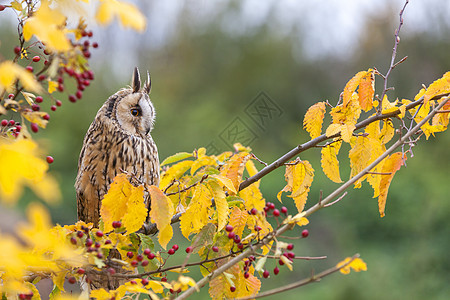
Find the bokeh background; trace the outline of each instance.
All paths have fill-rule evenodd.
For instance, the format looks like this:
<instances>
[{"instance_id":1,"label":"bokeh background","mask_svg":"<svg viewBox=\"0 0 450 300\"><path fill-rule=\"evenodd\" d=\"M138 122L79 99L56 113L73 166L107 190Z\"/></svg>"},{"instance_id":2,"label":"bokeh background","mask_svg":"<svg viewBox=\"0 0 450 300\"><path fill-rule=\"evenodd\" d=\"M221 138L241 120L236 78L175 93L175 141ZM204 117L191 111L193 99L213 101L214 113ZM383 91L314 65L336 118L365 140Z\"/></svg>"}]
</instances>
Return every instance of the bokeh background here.
<instances>
[{"instance_id":1,"label":"bokeh background","mask_svg":"<svg viewBox=\"0 0 450 300\"><path fill-rule=\"evenodd\" d=\"M207 1L133 1L148 18L147 30L142 34L120 28L117 24L107 28L93 27L95 40L101 45L93 53L91 65L96 77L80 101L74 104L67 101L67 94L61 95L63 106L53 113L47 129L35 136L43 147L43 152L56 158L50 169L58 179L64 196L64 202L50 208L54 222L68 224L76 221L76 207L73 184L76 176L78 157L84 135L100 106L111 94L129 83L134 66L152 73L152 98L157 111L157 123L152 134L158 146L162 159L172 154L214 144L220 150L229 150L222 134L236 118L240 119L253 134L252 149L261 160L271 162L299 144L307 141L309 136L301 127L304 113L314 102L328 100L335 104L346 82L358 71L376 67L383 73L387 70L391 58L394 31L398 24L398 14L405 1L332 0L328 1L287 1L225 0ZM329 256L325 261L299 261L292 273L285 269L279 275L263 281L264 289L277 287L310 275L312 271L318 272L355 253L360 253L368 266L368 272L331 276L318 283L279 295L288 299L449 299L450 260L448 256L450 245L450 209L449 160L450 134L442 133L427 141L423 139L414 149L414 157L395 176L388 195L386 216L381 219L371 189L366 186L359 190L351 189L343 201L310 217L310 238L295 241L296 255ZM429 84L450 69L450 2L439 0L413 0L405 12L398 60L407 54L408 60L393 71L389 84L395 87L389 98L413 98L423 84ZM317 201L320 189L326 195L338 186L327 179L320 168L320 149L312 149L300 157L311 161L317 173L310 193L309 206ZM0 17L0 56L11 59L17 41L14 17L1 12ZM280 110L259 127L245 111L261 95L267 96ZM262 190L266 199L277 203L276 194L284 185L283 170L279 170L262 179ZM348 158L341 156L341 177L348 178ZM21 201L21 208L36 198L28 191ZM183 246L187 245L178 233L175 239ZM294 206L286 201L285 205L293 212ZM208 298L205 289L198 298ZM267 268L274 270L271 261ZM378 76L378 89L382 80Z\"/></svg>"}]
</instances>

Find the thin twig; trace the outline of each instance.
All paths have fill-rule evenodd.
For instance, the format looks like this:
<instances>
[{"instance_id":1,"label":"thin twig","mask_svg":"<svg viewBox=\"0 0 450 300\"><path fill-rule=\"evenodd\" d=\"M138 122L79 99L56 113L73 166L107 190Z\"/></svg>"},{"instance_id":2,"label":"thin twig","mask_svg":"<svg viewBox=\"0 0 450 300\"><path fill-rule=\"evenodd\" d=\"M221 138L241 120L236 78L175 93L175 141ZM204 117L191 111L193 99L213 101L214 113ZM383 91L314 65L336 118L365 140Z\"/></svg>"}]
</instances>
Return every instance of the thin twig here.
<instances>
[{"instance_id":1,"label":"thin twig","mask_svg":"<svg viewBox=\"0 0 450 300\"><path fill-rule=\"evenodd\" d=\"M338 271L347 266L355 259L359 257L359 254L355 254L349 261L339 267L335 266L324 271L318 274L312 274L311 277L277 288L254 295L248 297L244 297L235 299L236 300L246 300L265 297L273 295L293 289L311 283L320 281L323 278Z\"/></svg>"},{"instance_id":2,"label":"thin twig","mask_svg":"<svg viewBox=\"0 0 450 300\"><path fill-rule=\"evenodd\" d=\"M343 195L342 194L339 198L332 202L325 205L323 206L325 207L329 207L340 201L346 196L348 192L344 192Z\"/></svg>"}]
</instances>

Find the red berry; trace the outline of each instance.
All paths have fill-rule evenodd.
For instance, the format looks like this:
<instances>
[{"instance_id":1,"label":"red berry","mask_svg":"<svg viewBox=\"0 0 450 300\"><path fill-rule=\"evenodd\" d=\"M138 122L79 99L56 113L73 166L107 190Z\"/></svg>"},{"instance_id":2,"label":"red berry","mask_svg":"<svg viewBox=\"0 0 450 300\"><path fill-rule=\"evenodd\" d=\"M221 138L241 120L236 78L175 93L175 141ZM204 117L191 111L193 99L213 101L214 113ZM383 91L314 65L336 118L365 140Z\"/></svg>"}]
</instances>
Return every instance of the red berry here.
<instances>
[{"instance_id":1,"label":"red berry","mask_svg":"<svg viewBox=\"0 0 450 300\"><path fill-rule=\"evenodd\" d=\"M228 238L230 239L234 239L235 235L235 233L231 231L230 233L229 231Z\"/></svg>"},{"instance_id":2,"label":"red berry","mask_svg":"<svg viewBox=\"0 0 450 300\"><path fill-rule=\"evenodd\" d=\"M96 42L95 41L92 45L93 48L98 48L98 43Z\"/></svg>"},{"instance_id":3,"label":"red berry","mask_svg":"<svg viewBox=\"0 0 450 300\"><path fill-rule=\"evenodd\" d=\"M87 40L85 40L83 44L85 46L83 47L88 47L90 44L91 43Z\"/></svg>"},{"instance_id":4,"label":"red berry","mask_svg":"<svg viewBox=\"0 0 450 300\"><path fill-rule=\"evenodd\" d=\"M37 104L32 104L32 106L31 107L33 111L39 111L40 110L40 106Z\"/></svg>"},{"instance_id":5,"label":"red berry","mask_svg":"<svg viewBox=\"0 0 450 300\"><path fill-rule=\"evenodd\" d=\"M77 240L73 237L71 237L70 242L75 245L77 244Z\"/></svg>"},{"instance_id":6,"label":"red berry","mask_svg":"<svg viewBox=\"0 0 450 300\"><path fill-rule=\"evenodd\" d=\"M138 283L134 280L131 280L130 283L134 285Z\"/></svg>"},{"instance_id":7,"label":"red berry","mask_svg":"<svg viewBox=\"0 0 450 300\"><path fill-rule=\"evenodd\" d=\"M212 249L213 252L218 252L219 250L220 249L216 246L213 246Z\"/></svg>"},{"instance_id":8,"label":"red berry","mask_svg":"<svg viewBox=\"0 0 450 300\"><path fill-rule=\"evenodd\" d=\"M167 277L162 277L161 280L163 282L167 282Z\"/></svg>"},{"instance_id":9,"label":"red berry","mask_svg":"<svg viewBox=\"0 0 450 300\"><path fill-rule=\"evenodd\" d=\"M37 79L39 80L37 81L41 81L45 80L46 76L44 74L40 74L42 75L39 75Z\"/></svg>"},{"instance_id":10,"label":"red berry","mask_svg":"<svg viewBox=\"0 0 450 300\"><path fill-rule=\"evenodd\" d=\"M287 214L287 210L288 211L286 207L284 205L281 209L281 211L283 214Z\"/></svg>"},{"instance_id":11,"label":"red berry","mask_svg":"<svg viewBox=\"0 0 450 300\"><path fill-rule=\"evenodd\" d=\"M173 250L176 251L180 248L179 247L177 244L174 244L172 247Z\"/></svg>"},{"instance_id":12,"label":"red berry","mask_svg":"<svg viewBox=\"0 0 450 300\"><path fill-rule=\"evenodd\" d=\"M60 107L62 104L63 103L59 100L56 100L55 102L56 106Z\"/></svg>"},{"instance_id":13,"label":"red berry","mask_svg":"<svg viewBox=\"0 0 450 300\"><path fill-rule=\"evenodd\" d=\"M284 265L284 262L281 258L279 261L279 265Z\"/></svg>"},{"instance_id":14,"label":"red berry","mask_svg":"<svg viewBox=\"0 0 450 300\"><path fill-rule=\"evenodd\" d=\"M141 282L144 286L148 284L149 282L149 280L145 278L144 277L141 281Z\"/></svg>"},{"instance_id":15,"label":"red berry","mask_svg":"<svg viewBox=\"0 0 450 300\"><path fill-rule=\"evenodd\" d=\"M188 247L187 247L185 251L187 252L185 253L191 253L193 249L193 248L194 247L190 246Z\"/></svg>"},{"instance_id":16,"label":"red berry","mask_svg":"<svg viewBox=\"0 0 450 300\"><path fill-rule=\"evenodd\" d=\"M113 221L112 226L114 228L120 228L122 225L123 224L119 221Z\"/></svg>"},{"instance_id":17,"label":"red berry","mask_svg":"<svg viewBox=\"0 0 450 300\"><path fill-rule=\"evenodd\" d=\"M83 84L79 84L78 87L78 91L82 92L83 90L84 92L85 88Z\"/></svg>"},{"instance_id":18,"label":"red berry","mask_svg":"<svg viewBox=\"0 0 450 300\"><path fill-rule=\"evenodd\" d=\"M137 267L138 263L136 260L133 260L131 263L131 264L133 267Z\"/></svg>"},{"instance_id":19,"label":"red berry","mask_svg":"<svg viewBox=\"0 0 450 300\"><path fill-rule=\"evenodd\" d=\"M19 46L15 46L17 47L14 47L14 51L17 55L18 54L21 52L21 48Z\"/></svg>"},{"instance_id":20,"label":"red berry","mask_svg":"<svg viewBox=\"0 0 450 300\"><path fill-rule=\"evenodd\" d=\"M13 99L14 98L14 94L10 93L8 96L9 99Z\"/></svg>"},{"instance_id":21,"label":"red berry","mask_svg":"<svg viewBox=\"0 0 450 300\"><path fill-rule=\"evenodd\" d=\"M156 255L154 253L150 253L151 254L147 255L147 258L151 260L154 259Z\"/></svg>"},{"instance_id":22,"label":"red berry","mask_svg":"<svg viewBox=\"0 0 450 300\"><path fill-rule=\"evenodd\" d=\"M72 284L76 283L76 278L74 277L69 277L68 280L69 283Z\"/></svg>"},{"instance_id":23,"label":"red berry","mask_svg":"<svg viewBox=\"0 0 450 300\"><path fill-rule=\"evenodd\" d=\"M99 237L103 237L103 235L104 235L102 231L100 231L100 230L96 232L96 236Z\"/></svg>"},{"instance_id":24,"label":"red berry","mask_svg":"<svg viewBox=\"0 0 450 300\"><path fill-rule=\"evenodd\" d=\"M64 85L63 84L59 84L57 88L59 92L63 92L64 90Z\"/></svg>"},{"instance_id":25,"label":"red berry","mask_svg":"<svg viewBox=\"0 0 450 300\"><path fill-rule=\"evenodd\" d=\"M3 119L1 122L1 125L5 127L9 124L8 120Z\"/></svg>"},{"instance_id":26,"label":"red berry","mask_svg":"<svg viewBox=\"0 0 450 300\"><path fill-rule=\"evenodd\" d=\"M149 262L148 260L143 260L145 261L142 261L141 265L145 267L146 266L150 263Z\"/></svg>"},{"instance_id":27,"label":"red berry","mask_svg":"<svg viewBox=\"0 0 450 300\"><path fill-rule=\"evenodd\" d=\"M35 102L38 103L44 102L43 101L43 97L42 96L38 96L35 98Z\"/></svg>"},{"instance_id":28,"label":"red berry","mask_svg":"<svg viewBox=\"0 0 450 300\"><path fill-rule=\"evenodd\" d=\"M105 245L111 244L112 243L111 240L106 240L105 243Z\"/></svg>"},{"instance_id":29,"label":"red berry","mask_svg":"<svg viewBox=\"0 0 450 300\"><path fill-rule=\"evenodd\" d=\"M92 70L88 70L87 72L86 70L87 78L87 79L92 80L94 79L94 74Z\"/></svg>"},{"instance_id":30,"label":"red berry","mask_svg":"<svg viewBox=\"0 0 450 300\"><path fill-rule=\"evenodd\" d=\"M292 258L291 259L295 258L295 253L291 252L288 252L287 254L288 258Z\"/></svg>"},{"instance_id":31,"label":"red berry","mask_svg":"<svg viewBox=\"0 0 450 300\"><path fill-rule=\"evenodd\" d=\"M35 69L31 66L27 66L25 69L30 72L33 72L34 70Z\"/></svg>"},{"instance_id":32,"label":"red berry","mask_svg":"<svg viewBox=\"0 0 450 300\"><path fill-rule=\"evenodd\" d=\"M231 292L235 292L236 291L236 287L234 286L230 286L230 290Z\"/></svg>"},{"instance_id":33,"label":"red berry","mask_svg":"<svg viewBox=\"0 0 450 300\"><path fill-rule=\"evenodd\" d=\"M33 62L39 62L40 61L40 57L39 56L35 56L32 58Z\"/></svg>"},{"instance_id":34,"label":"red berry","mask_svg":"<svg viewBox=\"0 0 450 300\"><path fill-rule=\"evenodd\" d=\"M256 224L254 228L256 232L257 230L258 232L262 230L263 229L259 226L257 225Z\"/></svg>"},{"instance_id":35,"label":"red berry","mask_svg":"<svg viewBox=\"0 0 450 300\"><path fill-rule=\"evenodd\" d=\"M114 268L111 267L106 270L112 275L114 275L116 272Z\"/></svg>"},{"instance_id":36,"label":"red berry","mask_svg":"<svg viewBox=\"0 0 450 300\"><path fill-rule=\"evenodd\" d=\"M306 229L302 231L302 237L305 238L309 236L309 231Z\"/></svg>"},{"instance_id":37,"label":"red berry","mask_svg":"<svg viewBox=\"0 0 450 300\"><path fill-rule=\"evenodd\" d=\"M82 84L85 86L89 86L90 85L90 81L86 79L87 80L84 80Z\"/></svg>"},{"instance_id":38,"label":"red berry","mask_svg":"<svg viewBox=\"0 0 450 300\"><path fill-rule=\"evenodd\" d=\"M293 250L294 246L293 244L288 244L287 246L287 250Z\"/></svg>"},{"instance_id":39,"label":"red berry","mask_svg":"<svg viewBox=\"0 0 450 300\"><path fill-rule=\"evenodd\" d=\"M79 99L83 98L82 97L82 91L81 90L77 90L76 94L74 95Z\"/></svg>"},{"instance_id":40,"label":"red berry","mask_svg":"<svg viewBox=\"0 0 450 300\"><path fill-rule=\"evenodd\" d=\"M20 132L22 127L21 125L16 125L16 132Z\"/></svg>"},{"instance_id":41,"label":"red berry","mask_svg":"<svg viewBox=\"0 0 450 300\"><path fill-rule=\"evenodd\" d=\"M169 249L167 253L170 255L172 255L176 252L175 251L172 247L171 249Z\"/></svg>"},{"instance_id":42,"label":"red berry","mask_svg":"<svg viewBox=\"0 0 450 300\"><path fill-rule=\"evenodd\" d=\"M97 249L101 247L101 244L99 242L95 242L94 246L96 247L94 248L98 248Z\"/></svg>"},{"instance_id":43,"label":"red berry","mask_svg":"<svg viewBox=\"0 0 450 300\"><path fill-rule=\"evenodd\" d=\"M271 210L275 209L275 207L274 203L269 202L268 204L268 208Z\"/></svg>"},{"instance_id":44,"label":"red berry","mask_svg":"<svg viewBox=\"0 0 450 300\"><path fill-rule=\"evenodd\" d=\"M233 226L229 225L225 225L227 226L225 228L227 232L231 232L233 230Z\"/></svg>"},{"instance_id":45,"label":"red berry","mask_svg":"<svg viewBox=\"0 0 450 300\"><path fill-rule=\"evenodd\" d=\"M263 276L264 278L268 278L270 274L268 270L266 270L263 272Z\"/></svg>"},{"instance_id":46,"label":"red berry","mask_svg":"<svg viewBox=\"0 0 450 300\"><path fill-rule=\"evenodd\" d=\"M278 209L274 209L273 214L274 216L278 217L280 215L280 211Z\"/></svg>"},{"instance_id":47,"label":"red berry","mask_svg":"<svg viewBox=\"0 0 450 300\"><path fill-rule=\"evenodd\" d=\"M91 31L87 32L87 36L90 37L94 36L93 35L93 33L94 32Z\"/></svg>"},{"instance_id":48,"label":"red berry","mask_svg":"<svg viewBox=\"0 0 450 300\"><path fill-rule=\"evenodd\" d=\"M89 247L93 245L93 243L92 239L88 238L87 237L85 244L88 248Z\"/></svg>"},{"instance_id":49,"label":"red berry","mask_svg":"<svg viewBox=\"0 0 450 300\"><path fill-rule=\"evenodd\" d=\"M257 210L256 208L252 208L250 211L250 212L252 215L256 215L258 211Z\"/></svg>"},{"instance_id":50,"label":"red berry","mask_svg":"<svg viewBox=\"0 0 450 300\"><path fill-rule=\"evenodd\" d=\"M132 257L133 259L134 253L132 251L128 251L127 253L127 257L131 259Z\"/></svg>"},{"instance_id":51,"label":"red berry","mask_svg":"<svg viewBox=\"0 0 450 300\"><path fill-rule=\"evenodd\" d=\"M45 114L43 117L43 119L48 121L50 119L50 115L49 114Z\"/></svg>"},{"instance_id":52,"label":"red berry","mask_svg":"<svg viewBox=\"0 0 450 300\"><path fill-rule=\"evenodd\" d=\"M245 247L244 246L242 243L238 243L237 247L239 247L237 248L241 250Z\"/></svg>"},{"instance_id":53,"label":"red berry","mask_svg":"<svg viewBox=\"0 0 450 300\"><path fill-rule=\"evenodd\" d=\"M237 244L240 243L241 240L240 239L239 235L235 235L233 238L235 243Z\"/></svg>"},{"instance_id":54,"label":"red berry","mask_svg":"<svg viewBox=\"0 0 450 300\"><path fill-rule=\"evenodd\" d=\"M68 101L75 103L77 99L76 96L71 94L72 95L69 95L68 99L70 100Z\"/></svg>"},{"instance_id":55,"label":"red berry","mask_svg":"<svg viewBox=\"0 0 450 300\"><path fill-rule=\"evenodd\" d=\"M248 258L250 262L253 261L255 261L255 256L254 255L250 255Z\"/></svg>"},{"instance_id":56,"label":"red berry","mask_svg":"<svg viewBox=\"0 0 450 300\"><path fill-rule=\"evenodd\" d=\"M102 259L103 258L103 254L99 252L98 254L97 252L97 258Z\"/></svg>"},{"instance_id":57,"label":"red berry","mask_svg":"<svg viewBox=\"0 0 450 300\"><path fill-rule=\"evenodd\" d=\"M85 271L83 268L79 268L77 271L78 274L82 275L86 272Z\"/></svg>"},{"instance_id":58,"label":"red berry","mask_svg":"<svg viewBox=\"0 0 450 300\"><path fill-rule=\"evenodd\" d=\"M277 267L275 267L273 273L274 271L274 273L276 276L279 272L279 268Z\"/></svg>"},{"instance_id":59,"label":"red berry","mask_svg":"<svg viewBox=\"0 0 450 300\"><path fill-rule=\"evenodd\" d=\"M86 58L90 58L91 56L91 55L90 51L87 50L83 52L84 57Z\"/></svg>"},{"instance_id":60,"label":"red berry","mask_svg":"<svg viewBox=\"0 0 450 300\"><path fill-rule=\"evenodd\" d=\"M143 259L143 255L139 254L138 254L136 258L137 260L137 261L141 262Z\"/></svg>"},{"instance_id":61,"label":"red berry","mask_svg":"<svg viewBox=\"0 0 450 300\"><path fill-rule=\"evenodd\" d=\"M35 133L37 133L39 130L39 128L37 124L35 123L31 123L31 130Z\"/></svg>"},{"instance_id":62,"label":"red berry","mask_svg":"<svg viewBox=\"0 0 450 300\"><path fill-rule=\"evenodd\" d=\"M54 158L51 156L47 156L46 159L47 163L51 164L52 163L54 162Z\"/></svg>"},{"instance_id":63,"label":"red berry","mask_svg":"<svg viewBox=\"0 0 450 300\"><path fill-rule=\"evenodd\" d=\"M151 252L152 251L148 248L146 248L145 250L144 248L143 254L145 255L149 255Z\"/></svg>"},{"instance_id":64,"label":"red berry","mask_svg":"<svg viewBox=\"0 0 450 300\"><path fill-rule=\"evenodd\" d=\"M248 279L250 275L248 272L245 272L244 274L244 278Z\"/></svg>"},{"instance_id":65,"label":"red berry","mask_svg":"<svg viewBox=\"0 0 450 300\"><path fill-rule=\"evenodd\" d=\"M45 49L44 52L45 55L49 55L51 53L49 49Z\"/></svg>"}]
</instances>

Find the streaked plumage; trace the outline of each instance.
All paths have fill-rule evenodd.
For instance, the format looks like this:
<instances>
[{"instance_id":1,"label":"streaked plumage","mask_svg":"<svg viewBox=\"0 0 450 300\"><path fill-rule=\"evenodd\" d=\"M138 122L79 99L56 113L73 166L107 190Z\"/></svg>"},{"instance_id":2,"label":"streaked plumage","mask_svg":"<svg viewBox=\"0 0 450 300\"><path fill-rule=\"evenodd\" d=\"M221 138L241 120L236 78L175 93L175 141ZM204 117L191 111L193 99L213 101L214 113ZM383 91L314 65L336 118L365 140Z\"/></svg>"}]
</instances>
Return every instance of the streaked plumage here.
<instances>
[{"instance_id":1,"label":"streaked plumage","mask_svg":"<svg viewBox=\"0 0 450 300\"><path fill-rule=\"evenodd\" d=\"M151 82L149 76L142 89L138 69L136 68L133 77L131 87L120 90L109 98L100 109L85 136L78 164L78 173L75 184L77 200L78 219L87 222L91 222L98 226L101 202L115 176L123 170L135 175L138 180L149 185L159 185L159 162L157 148L150 134L155 118L155 111L152 103L148 95L151 87ZM151 205L147 195L147 205Z\"/></svg>"}]
</instances>

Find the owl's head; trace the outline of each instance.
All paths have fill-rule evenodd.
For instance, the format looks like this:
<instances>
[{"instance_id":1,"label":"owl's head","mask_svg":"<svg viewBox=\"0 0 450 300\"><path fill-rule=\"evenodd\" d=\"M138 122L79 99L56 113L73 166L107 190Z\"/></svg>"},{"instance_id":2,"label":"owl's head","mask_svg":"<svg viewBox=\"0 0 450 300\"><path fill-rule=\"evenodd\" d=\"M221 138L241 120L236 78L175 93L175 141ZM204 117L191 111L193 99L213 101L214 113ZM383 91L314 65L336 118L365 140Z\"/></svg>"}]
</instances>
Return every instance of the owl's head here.
<instances>
[{"instance_id":1,"label":"owl's head","mask_svg":"<svg viewBox=\"0 0 450 300\"><path fill-rule=\"evenodd\" d=\"M119 91L108 99L104 106L106 116L114 121L118 123L119 127L127 133L134 135L144 136L148 135L153 128L155 117L155 109L149 97L149 95L151 88L151 81L148 71L147 74L147 80L142 87L138 68L136 67L133 73L131 85L130 87Z\"/></svg>"}]
</instances>

